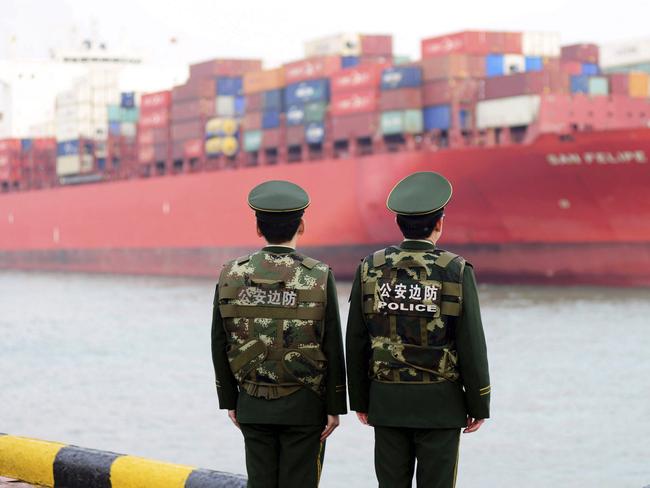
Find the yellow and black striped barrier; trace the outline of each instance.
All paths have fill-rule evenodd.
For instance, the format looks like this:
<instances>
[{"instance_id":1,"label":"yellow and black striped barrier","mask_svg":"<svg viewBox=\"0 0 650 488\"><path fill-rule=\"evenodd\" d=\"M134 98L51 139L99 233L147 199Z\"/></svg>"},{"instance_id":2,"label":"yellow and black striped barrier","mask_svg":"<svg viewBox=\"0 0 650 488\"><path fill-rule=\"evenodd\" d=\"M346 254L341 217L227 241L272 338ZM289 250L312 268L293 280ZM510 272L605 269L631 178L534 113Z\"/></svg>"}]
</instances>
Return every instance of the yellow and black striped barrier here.
<instances>
[{"instance_id":1,"label":"yellow and black striped barrier","mask_svg":"<svg viewBox=\"0 0 650 488\"><path fill-rule=\"evenodd\" d=\"M143 458L84 448L57 443L0 434L0 475L43 486L57 488L240 488L246 487L246 478L242 476L216 471L156 461Z\"/></svg>"}]
</instances>

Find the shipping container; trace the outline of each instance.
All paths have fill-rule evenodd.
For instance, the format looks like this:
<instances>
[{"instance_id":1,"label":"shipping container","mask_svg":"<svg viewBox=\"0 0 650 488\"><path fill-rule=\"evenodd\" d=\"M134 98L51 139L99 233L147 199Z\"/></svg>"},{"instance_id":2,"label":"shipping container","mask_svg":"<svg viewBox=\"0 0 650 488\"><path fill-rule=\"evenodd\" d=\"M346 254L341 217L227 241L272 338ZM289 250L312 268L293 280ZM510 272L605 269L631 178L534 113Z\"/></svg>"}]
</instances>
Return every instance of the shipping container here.
<instances>
[{"instance_id":1,"label":"shipping container","mask_svg":"<svg viewBox=\"0 0 650 488\"><path fill-rule=\"evenodd\" d=\"M519 54L505 54L503 58L504 74L509 74L522 73L526 71L526 61L524 56Z\"/></svg>"},{"instance_id":2,"label":"shipping container","mask_svg":"<svg viewBox=\"0 0 650 488\"><path fill-rule=\"evenodd\" d=\"M525 71L528 72L542 71L544 68L544 62L542 57L538 56L525 56Z\"/></svg>"},{"instance_id":3,"label":"shipping container","mask_svg":"<svg viewBox=\"0 0 650 488\"><path fill-rule=\"evenodd\" d=\"M262 120L261 127L264 129L271 129L278 128L281 122L280 119L280 111L266 111L262 113Z\"/></svg>"},{"instance_id":4,"label":"shipping container","mask_svg":"<svg viewBox=\"0 0 650 488\"><path fill-rule=\"evenodd\" d=\"M400 110L398 111L381 112L380 125L381 133L384 135L409 134L423 133L423 117L422 110Z\"/></svg>"},{"instance_id":5,"label":"shipping container","mask_svg":"<svg viewBox=\"0 0 650 488\"><path fill-rule=\"evenodd\" d=\"M435 129L446 130L450 128L452 123L451 116L451 109L450 105L437 105L424 108L423 113L423 122L425 131L430 131Z\"/></svg>"},{"instance_id":6,"label":"shipping container","mask_svg":"<svg viewBox=\"0 0 650 488\"><path fill-rule=\"evenodd\" d=\"M372 137L378 132L379 126L379 116L377 112L366 112L340 116L333 116L331 120L331 136L334 141L345 140L353 138Z\"/></svg>"},{"instance_id":7,"label":"shipping container","mask_svg":"<svg viewBox=\"0 0 650 488\"><path fill-rule=\"evenodd\" d=\"M650 96L650 74L642 72L631 72L627 74L628 78L628 96L636 98L646 98Z\"/></svg>"},{"instance_id":8,"label":"shipping container","mask_svg":"<svg viewBox=\"0 0 650 488\"><path fill-rule=\"evenodd\" d=\"M378 92L374 89L360 89L352 92L348 91L334 94L330 106L330 113L334 116L338 116L361 113L376 112L379 106L378 101Z\"/></svg>"},{"instance_id":9,"label":"shipping container","mask_svg":"<svg viewBox=\"0 0 650 488\"><path fill-rule=\"evenodd\" d=\"M135 93L133 92L124 92L122 93L121 94L121 101L120 106L124 108L131 108L135 107L136 103L135 102Z\"/></svg>"},{"instance_id":10,"label":"shipping container","mask_svg":"<svg viewBox=\"0 0 650 488\"><path fill-rule=\"evenodd\" d=\"M608 43L600 46L600 64L603 68L610 69L614 68L619 69L636 69L633 67L645 64L647 65L650 61L650 38L627 41Z\"/></svg>"},{"instance_id":11,"label":"shipping container","mask_svg":"<svg viewBox=\"0 0 650 488\"><path fill-rule=\"evenodd\" d=\"M246 99L242 96L238 96L234 97L234 108L235 116L237 117L241 117L245 114L246 110Z\"/></svg>"},{"instance_id":12,"label":"shipping container","mask_svg":"<svg viewBox=\"0 0 650 488\"><path fill-rule=\"evenodd\" d=\"M337 72L332 75L330 82L331 90L332 94L349 91L353 91L370 88L378 90L379 86L382 68L382 65L369 64Z\"/></svg>"},{"instance_id":13,"label":"shipping container","mask_svg":"<svg viewBox=\"0 0 650 488\"><path fill-rule=\"evenodd\" d=\"M393 40L392 35L380 35L372 34L374 35L361 34L361 56L379 56L392 57L393 51Z\"/></svg>"},{"instance_id":14,"label":"shipping container","mask_svg":"<svg viewBox=\"0 0 650 488\"><path fill-rule=\"evenodd\" d=\"M292 84L304 81L311 80L323 79L328 77L341 69L341 65L340 56L324 56L322 57L306 59L284 64L285 80L287 84Z\"/></svg>"},{"instance_id":15,"label":"shipping container","mask_svg":"<svg viewBox=\"0 0 650 488\"><path fill-rule=\"evenodd\" d=\"M441 56L454 53L481 55L487 55L493 53L502 53L506 52L516 54L522 54L522 34L515 32L471 31L465 31L426 39L421 41L421 55L423 59L428 57Z\"/></svg>"},{"instance_id":16,"label":"shipping container","mask_svg":"<svg viewBox=\"0 0 650 488\"><path fill-rule=\"evenodd\" d=\"M561 59L567 61L576 61L582 63L588 63L599 64L599 49L597 45L593 44L575 44L573 45L562 46L561 51Z\"/></svg>"},{"instance_id":17,"label":"shipping container","mask_svg":"<svg viewBox=\"0 0 650 488\"><path fill-rule=\"evenodd\" d=\"M286 145L291 146L302 145L305 141L305 126L300 125L293 126L287 127L286 132Z\"/></svg>"},{"instance_id":18,"label":"shipping container","mask_svg":"<svg viewBox=\"0 0 650 488\"><path fill-rule=\"evenodd\" d=\"M139 120L139 124L141 128L145 129L154 128L158 128L168 126L170 122L170 117L169 108L163 107L157 110L152 108L148 110L142 114Z\"/></svg>"},{"instance_id":19,"label":"shipping container","mask_svg":"<svg viewBox=\"0 0 650 488\"><path fill-rule=\"evenodd\" d=\"M245 95L244 100L245 112L258 112L262 111L266 108L264 105L264 98L262 92L258 92ZM273 107L267 107L270 108L277 109Z\"/></svg>"},{"instance_id":20,"label":"shipping container","mask_svg":"<svg viewBox=\"0 0 650 488\"><path fill-rule=\"evenodd\" d=\"M609 95L609 90L608 79L605 77L592 76L594 77L589 77L588 84L588 93L591 95Z\"/></svg>"},{"instance_id":21,"label":"shipping container","mask_svg":"<svg viewBox=\"0 0 650 488\"><path fill-rule=\"evenodd\" d=\"M215 114L219 116L226 117L235 117L235 96L217 96L215 106Z\"/></svg>"},{"instance_id":22,"label":"shipping container","mask_svg":"<svg viewBox=\"0 0 650 488\"><path fill-rule=\"evenodd\" d=\"M157 110L161 108L168 107L171 105L171 90L162 91L153 93L147 93L142 95L140 101L140 105L141 111L145 113L150 110Z\"/></svg>"},{"instance_id":23,"label":"shipping container","mask_svg":"<svg viewBox=\"0 0 650 488\"><path fill-rule=\"evenodd\" d=\"M196 119L203 117L208 117L216 115L215 110L215 103L214 99L198 98L193 99L187 99L183 101L173 102L171 109L171 117L174 122Z\"/></svg>"},{"instance_id":24,"label":"shipping container","mask_svg":"<svg viewBox=\"0 0 650 488\"><path fill-rule=\"evenodd\" d=\"M560 44L560 34L556 32L522 32L522 54L532 57L556 57L560 56L561 49Z\"/></svg>"},{"instance_id":25,"label":"shipping container","mask_svg":"<svg viewBox=\"0 0 650 488\"><path fill-rule=\"evenodd\" d=\"M599 68L597 64L591 63L581 63L581 74L591 76L595 76L599 74Z\"/></svg>"},{"instance_id":26,"label":"shipping container","mask_svg":"<svg viewBox=\"0 0 650 488\"><path fill-rule=\"evenodd\" d=\"M411 87L418 87L422 85L422 69L418 66L403 66L399 67L392 67L382 70L381 79L381 90L387 90Z\"/></svg>"},{"instance_id":27,"label":"shipping container","mask_svg":"<svg viewBox=\"0 0 650 488\"><path fill-rule=\"evenodd\" d=\"M286 133L285 129L281 128L274 128L272 129L264 130L262 136L262 140L261 145L265 148L275 148L282 147L286 145Z\"/></svg>"},{"instance_id":28,"label":"shipping container","mask_svg":"<svg viewBox=\"0 0 650 488\"><path fill-rule=\"evenodd\" d=\"M215 94L218 96L238 96L242 95L243 86L242 77L217 77L215 84Z\"/></svg>"},{"instance_id":29,"label":"shipping container","mask_svg":"<svg viewBox=\"0 0 650 488\"><path fill-rule=\"evenodd\" d=\"M319 101L325 101L329 100L329 80L325 79L320 79L316 80L311 80L287 85L285 92L285 103L287 107L293 105Z\"/></svg>"},{"instance_id":30,"label":"shipping container","mask_svg":"<svg viewBox=\"0 0 650 488\"><path fill-rule=\"evenodd\" d=\"M487 77L503 76L505 74L504 69L504 54L490 54L485 57L485 72Z\"/></svg>"},{"instance_id":31,"label":"shipping container","mask_svg":"<svg viewBox=\"0 0 650 488\"><path fill-rule=\"evenodd\" d=\"M242 126L247 130L258 130L262 128L262 118L263 112L247 112L244 116L242 122Z\"/></svg>"},{"instance_id":32,"label":"shipping container","mask_svg":"<svg viewBox=\"0 0 650 488\"><path fill-rule=\"evenodd\" d=\"M412 109L417 109L422 107L422 90L420 86L415 88L404 88L392 90L385 90L380 92L379 105L381 111L386 111Z\"/></svg>"},{"instance_id":33,"label":"shipping container","mask_svg":"<svg viewBox=\"0 0 650 488\"><path fill-rule=\"evenodd\" d=\"M571 93L582 93L589 94L589 76L581 74L579 75L574 75L570 77L570 85Z\"/></svg>"},{"instance_id":34,"label":"shipping container","mask_svg":"<svg viewBox=\"0 0 650 488\"><path fill-rule=\"evenodd\" d=\"M308 144L318 144L322 143L325 139L325 125L321 122L310 122L305 128L305 139Z\"/></svg>"},{"instance_id":35,"label":"shipping container","mask_svg":"<svg viewBox=\"0 0 650 488\"><path fill-rule=\"evenodd\" d=\"M350 56L358 56L362 54L361 49L361 38L359 34L344 33L320 38L308 41L304 43L304 49L305 57L309 58L323 56L331 56L333 55L345 57Z\"/></svg>"},{"instance_id":36,"label":"shipping container","mask_svg":"<svg viewBox=\"0 0 650 488\"><path fill-rule=\"evenodd\" d=\"M185 158L199 158L202 154L204 146L202 138L197 138L195 139L188 140L183 143L183 154Z\"/></svg>"},{"instance_id":37,"label":"shipping container","mask_svg":"<svg viewBox=\"0 0 650 488\"><path fill-rule=\"evenodd\" d=\"M195 100L199 98L211 99L213 100L215 96L214 91L214 81L211 79L189 79L186 84L174 87L172 90L172 100L173 104L190 100Z\"/></svg>"},{"instance_id":38,"label":"shipping container","mask_svg":"<svg viewBox=\"0 0 650 488\"><path fill-rule=\"evenodd\" d=\"M243 76L243 93L249 95L247 94L259 93L272 90L280 90L285 84L284 67L274 69L259 71L246 72Z\"/></svg>"},{"instance_id":39,"label":"shipping container","mask_svg":"<svg viewBox=\"0 0 650 488\"><path fill-rule=\"evenodd\" d=\"M286 116L287 126L295 126L302 125L304 121L305 116L304 105L292 105L287 109Z\"/></svg>"},{"instance_id":40,"label":"shipping container","mask_svg":"<svg viewBox=\"0 0 650 488\"><path fill-rule=\"evenodd\" d=\"M323 122L327 113L328 106L327 102L312 102L304 105L304 123L307 124L314 122Z\"/></svg>"},{"instance_id":41,"label":"shipping container","mask_svg":"<svg viewBox=\"0 0 650 488\"><path fill-rule=\"evenodd\" d=\"M341 67L345 69L355 67L360 64L360 57L358 56L343 56L341 59Z\"/></svg>"},{"instance_id":42,"label":"shipping container","mask_svg":"<svg viewBox=\"0 0 650 488\"><path fill-rule=\"evenodd\" d=\"M481 78L486 76L486 65L485 58L480 56L461 54L452 54L447 56L438 56L424 59L419 63L422 67L422 77L425 82L435 80L453 78Z\"/></svg>"},{"instance_id":43,"label":"shipping container","mask_svg":"<svg viewBox=\"0 0 650 488\"><path fill-rule=\"evenodd\" d=\"M521 96L509 97L492 100L479 101L476 106L476 124L478 129L497 128L503 127L524 126L532 124L537 118L539 114L540 100L540 95L523 95Z\"/></svg>"},{"instance_id":44,"label":"shipping container","mask_svg":"<svg viewBox=\"0 0 650 488\"><path fill-rule=\"evenodd\" d=\"M194 78L211 79L220 76L240 76L246 73L259 71L263 68L261 60L249 59L214 59L203 62L190 65L190 79Z\"/></svg>"},{"instance_id":45,"label":"shipping container","mask_svg":"<svg viewBox=\"0 0 650 488\"><path fill-rule=\"evenodd\" d=\"M480 98L484 98L485 81L477 79L448 79L432 81L424 84L422 92L422 101L424 106L447 104L457 102L472 103Z\"/></svg>"},{"instance_id":46,"label":"shipping container","mask_svg":"<svg viewBox=\"0 0 650 488\"><path fill-rule=\"evenodd\" d=\"M264 110L276 110L281 112L284 111L285 106L284 103L285 93L284 89L278 89L274 90L265 91L262 95L262 106Z\"/></svg>"},{"instance_id":47,"label":"shipping container","mask_svg":"<svg viewBox=\"0 0 650 488\"><path fill-rule=\"evenodd\" d=\"M538 72L533 72L521 73L500 77L489 78L485 80L484 88L479 92L479 98L489 99L532 94L567 93L569 88L566 77L561 73L553 71L542 71Z\"/></svg>"},{"instance_id":48,"label":"shipping container","mask_svg":"<svg viewBox=\"0 0 650 488\"><path fill-rule=\"evenodd\" d=\"M260 149L262 141L262 130L249 130L243 132L243 147L244 151L250 152L257 151Z\"/></svg>"},{"instance_id":49,"label":"shipping container","mask_svg":"<svg viewBox=\"0 0 650 488\"><path fill-rule=\"evenodd\" d=\"M199 119L190 120L181 122L174 122L171 126L171 134L172 140L175 143L179 141L185 141L199 137L203 138L204 128L204 123Z\"/></svg>"}]
</instances>

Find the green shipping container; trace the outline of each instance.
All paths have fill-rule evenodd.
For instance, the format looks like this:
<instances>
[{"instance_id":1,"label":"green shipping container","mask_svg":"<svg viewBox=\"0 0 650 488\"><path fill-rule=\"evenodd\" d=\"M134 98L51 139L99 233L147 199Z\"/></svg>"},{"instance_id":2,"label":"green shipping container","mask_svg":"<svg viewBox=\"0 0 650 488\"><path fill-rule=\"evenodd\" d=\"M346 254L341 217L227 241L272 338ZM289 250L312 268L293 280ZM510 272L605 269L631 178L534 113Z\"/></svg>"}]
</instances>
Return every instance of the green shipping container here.
<instances>
[{"instance_id":1,"label":"green shipping container","mask_svg":"<svg viewBox=\"0 0 650 488\"><path fill-rule=\"evenodd\" d=\"M609 91L609 86L608 79L604 77L589 77L588 91L590 95L608 95Z\"/></svg>"},{"instance_id":2,"label":"green shipping container","mask_svg":"<svg viewBox=\"0 0 650 488\"><path fill-rule=\"evenodd\" d=\"M423 118L421 110L405 110L403 111L393 111L383 112L381 115L381 120L380 124L381 128L381 133L384 135L392 135L405 133L412 134L423 132Z\"/></svg>"},{"instance_id":3,"label":"green shipping container","mask_svg":"<svg viewBox=\"0 0 650 488\"><path fill-rule=\"evenodd\" d=\"M304 122L305 124L313 122L322 122L324 121L327 109L327 105L326 102L313 102L305 105L304 112Z\"/></svg>"},{"instance_id":4,"label":"green shipping container","mask_svg":"<svg viewBox=\"0 0 650 488\"><path fill-rule=\"evenodd\" d=\"M132 108L121 108L121 122L129 122L134 123L139 120L139 110L136 106Z\"/></svg>"},{"instance_id":5,"label":"green shipping container","mask_svg":"<svg viewBox=\"0 0 650 488\"><path fill-rule=\"evenodd\" d=\"M121 116L121 107L116 105L108 105L107 107L108 117L108 121L111 122L120 122L122 121Z\"/></svg>"},{"instance_id":6,"label":"green shipping container","mask_svg":"<svg viewBox=\"0 0 650 488\"><path fill-rule=\"evenodd\" d=\"M262 141L262 130L253 130L251 131L243 131L243 147L244 151L248 152L259 151Z\"/></svg>"}]
</instances>

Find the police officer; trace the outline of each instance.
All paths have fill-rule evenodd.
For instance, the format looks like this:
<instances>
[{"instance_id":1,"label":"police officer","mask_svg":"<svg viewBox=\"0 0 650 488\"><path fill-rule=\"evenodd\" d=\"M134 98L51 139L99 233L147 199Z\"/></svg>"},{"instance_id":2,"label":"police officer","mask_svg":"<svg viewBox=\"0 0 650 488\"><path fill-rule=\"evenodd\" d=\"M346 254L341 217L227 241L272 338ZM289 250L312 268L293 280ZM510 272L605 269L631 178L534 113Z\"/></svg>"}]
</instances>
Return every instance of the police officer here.
<instances>
[{"instance_id":1,"label":"police officer","mask_svg":"<svg viewBox=\"0 0 650 488\"><path fill-rule=\"evenodd\" d=\"M357 271L351 293L346 344L350 405L362 423L373 426L375 433L375 469L380 488L410 488L415 471L418 488L450 488L455 485L458 457L460 429L467 433L477 431L489 415L490 386L485 339L481 321L476 284L472 266L460 256L435 247L442 232L445 207L451 198L452 186L442 175L431 172L419 172L406 177L395 186L388 197L387 207L396 214L396 221L404 237L401 244L377 251L363 260Z\"/></svg>"},{"instance_id":2,"label":"police officer","mask_svg":"<svg viewBox=\"0 0 650 488\"><path fill-rule=\"evenodd\" d=\"M298 239L305 231L303 215L310 198L301 187L286 181L268 181L257 186L249 193L248 202L256 214L258 235L269 244L261 250L227 263L222 270L215 294L212 327L212 352L220 409L227 409L231 420L243 431L249 488L309 488L318 486L324 454L325 440L339 424L339 414L346 414L345 369L337 297L333 275L328 266L295 250Z\"/></svg>"}]
</instances>

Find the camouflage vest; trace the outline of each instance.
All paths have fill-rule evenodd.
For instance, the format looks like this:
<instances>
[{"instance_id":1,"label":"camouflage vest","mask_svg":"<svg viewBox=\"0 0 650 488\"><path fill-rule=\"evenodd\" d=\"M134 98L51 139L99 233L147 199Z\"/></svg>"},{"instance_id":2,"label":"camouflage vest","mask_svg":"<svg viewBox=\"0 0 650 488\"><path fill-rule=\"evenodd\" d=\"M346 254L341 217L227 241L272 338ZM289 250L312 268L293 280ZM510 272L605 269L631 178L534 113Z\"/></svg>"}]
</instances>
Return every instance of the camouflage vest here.
<instances>
[{"instance_id":1,"label":"camouflage vest","mask_svg":"<svg viewBox=\"0 0 650 488\"><path fill-rule=\"evenodd\" d=\"M402 383L432 383L444 381L456 382L459 378L455 340L455 319L460 316L462 303L462 279L465 262L463 258L443 250L407 250L396 247L388 247L364 259L361 272L364 314L371 339L372 355L371 376L375 381Z\"/></svg>"},{"instance_id":2,"label":"camouflage vest","mask_svg":"<svg viewBox=\"0 0 650 488\"><path fill-rule=\"evenodd\" d=\"M303 387L307 387L322 396L323 382L326 371L326 358L321 349L327 293L328 266L315 260L294 252L287 254L276 254L262 250L226 264L221 274L219 282L219 307L228 338L228 357L231 369L240 386L249 394L258 397L272 399L288 395Z\"/></svg>"}]
</instances>

